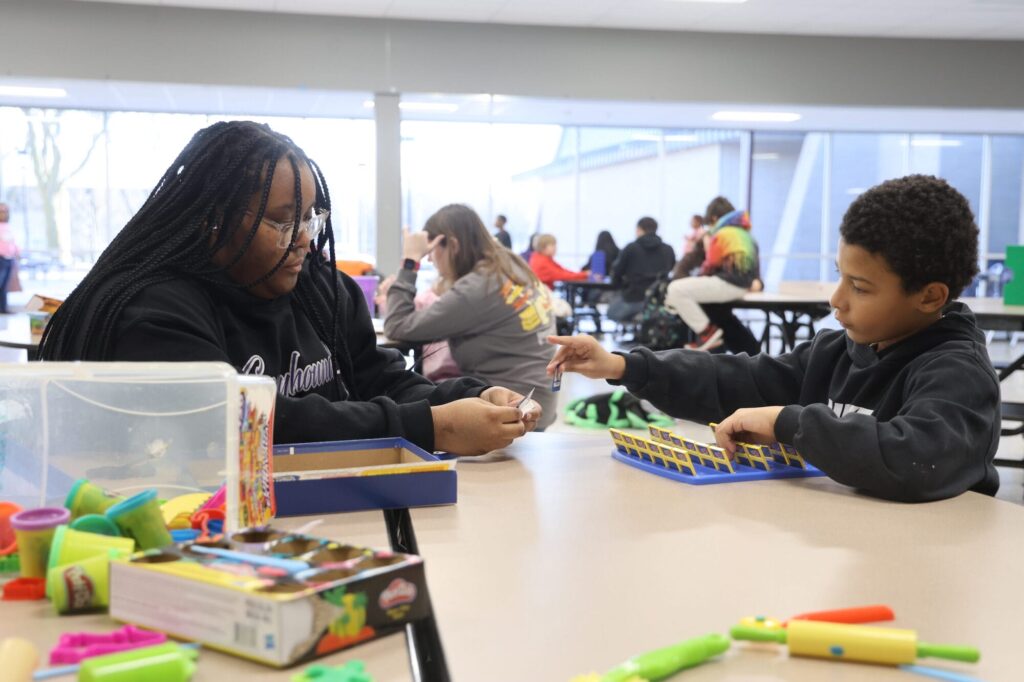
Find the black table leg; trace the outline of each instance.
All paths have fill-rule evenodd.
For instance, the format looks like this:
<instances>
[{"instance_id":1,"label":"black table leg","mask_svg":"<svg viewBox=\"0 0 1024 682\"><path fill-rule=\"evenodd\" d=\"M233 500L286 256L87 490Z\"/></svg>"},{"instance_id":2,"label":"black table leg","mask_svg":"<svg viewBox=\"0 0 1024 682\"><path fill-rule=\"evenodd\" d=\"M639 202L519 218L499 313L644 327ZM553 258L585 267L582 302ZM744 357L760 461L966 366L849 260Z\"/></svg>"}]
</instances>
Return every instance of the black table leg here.
<instances>
[{"instance_id":1,"label":"black table leg","mask_svg":"<svg viewBox=\"0 0 1024 682\"><path fill-rule=\"evenodd\" d=\"M450 682L450 677L436 620L432 612L428 618L406 624L406 632L411 666L414 680L418 682ZM383 510L389 539L393 551L412 554L419 554L409 508ZM429 594L424 596L429 599Z\"/></svg>"}]
</instances>

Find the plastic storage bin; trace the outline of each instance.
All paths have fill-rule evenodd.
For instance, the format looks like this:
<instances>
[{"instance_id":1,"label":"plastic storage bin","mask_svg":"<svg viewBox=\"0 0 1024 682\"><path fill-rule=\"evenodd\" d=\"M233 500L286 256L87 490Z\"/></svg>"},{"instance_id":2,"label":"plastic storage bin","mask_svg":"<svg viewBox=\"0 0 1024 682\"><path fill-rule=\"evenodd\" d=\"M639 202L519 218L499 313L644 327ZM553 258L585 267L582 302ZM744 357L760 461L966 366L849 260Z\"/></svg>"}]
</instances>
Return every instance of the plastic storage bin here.
<instances>
[{"instance_id":1,"label":"plastic storage bin","mask_svg":"<svg viewBox=\"0 0 1024 682\"><path fill-rule=\"evenodd\" d=\"M376 316L375 293L379 283L379 278L376 276L353 276L353 278L360 287L362 291L371 317Z\"/></svg>"},{"instance_id":2,"label":"plastic storage bin","mask_svg":"<svg viewBox=\"0 0 1024 682\"><path fill-rule=\"evenodd\" d=\"M240 375L226 363L33 363L25 364L0 364L0 498L28 508L49 505L61 506L76 479L85 478L102 488L127 496L152 487L164 499L194 491L214 491L227 480L227 525L233 528L264 524L273 512L270 456L275 385L271 378Z\"/></svg>"}]
</instances>

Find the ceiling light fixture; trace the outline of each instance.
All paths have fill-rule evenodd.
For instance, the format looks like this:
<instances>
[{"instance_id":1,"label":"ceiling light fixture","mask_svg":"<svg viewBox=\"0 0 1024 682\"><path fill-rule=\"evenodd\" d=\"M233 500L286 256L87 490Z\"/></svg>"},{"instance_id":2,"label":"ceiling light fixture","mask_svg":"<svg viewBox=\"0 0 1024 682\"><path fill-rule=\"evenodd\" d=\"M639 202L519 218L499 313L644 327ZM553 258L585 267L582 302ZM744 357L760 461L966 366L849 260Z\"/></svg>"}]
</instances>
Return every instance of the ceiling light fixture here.
<instances>
[{"instance_id":1,"label":"ceiling light fixture","mask_svg":"<svg viewBox=\"0 0 1024 682\"><path fill-rule=\"evenodd\" d=\"M451 113L459 110L459 105L452 103L430 102L403 102L398 103L401 110L427 112ZM366 100L363 104L364 108L372 109L376 106L373 100Z\"/></svg>"},{"instance_id":2,"label":"ceiling light fixture","mask_svg":"<svg viewBox=\"0 0 1024 682\"><path fill-rule=\"evenodd\" d=\"M710 119L718 121L741 122L774 122L783 123L792 122L802 119L801 115L796 113L786 112L752 111L721 111L713 113Z\"/></svg>"},{"instance_id":3,"label":"ceiling light fixture","mask_svg":"<svg viewBox=\"0 0 1024 682\"><path fill-rule=\"evenodd\" d=\"M664 135L664 142L694 142L698 139L696 135L690 134L668 134ZM658 142L663 138L659 135L654 133L637 133L630 136L630 141L641 141Z\"/></svg>"},{"instance_id":4,"label":"ceiling light fixture","mask_svg":"<svg viewBox=\"0 0 1024 682\"><path fill-rule=\"evenodd\" d=\"M426 112L443 112L450 113L459 110L459 105L453 103L431 102L400 102L399 107L404 110Z\"/></svg>"},{"instance_id":5,"label":"ceiling light fixture","mask_svg":"<svg viewBox=\"0 0 1024 682\"><path fill-rule=\"evenodd\" d=\"M21 86L5 85L0 85L0 96L36 98L63 98L68 96L67 92L64 88L54 87Z\"/></svg>"},{"instance_id":6,"label":"ceiling light fixture","mask_svg":"<svg viewBox=\"0 0 1024 682\"><path fill-rule=\"evenodd\" d=\"M958 147L962 146L962 142L958 140L933 138L914 138L911 142L911 146L918 147Z\"/></svg>"}]
</instances>

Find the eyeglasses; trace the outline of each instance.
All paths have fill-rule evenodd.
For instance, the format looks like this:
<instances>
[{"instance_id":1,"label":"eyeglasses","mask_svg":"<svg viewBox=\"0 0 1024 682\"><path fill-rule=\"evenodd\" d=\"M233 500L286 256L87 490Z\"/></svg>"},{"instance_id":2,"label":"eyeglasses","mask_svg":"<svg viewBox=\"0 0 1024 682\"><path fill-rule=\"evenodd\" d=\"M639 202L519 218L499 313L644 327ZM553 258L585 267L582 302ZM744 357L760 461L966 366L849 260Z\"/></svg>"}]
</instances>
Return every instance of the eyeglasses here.
<instances>
[{"instance_id":1,"label":"eyeglasses","mask_svg":"<svg viewBox=\"0 0 1024 682\"><path fill-rule=\"evenodd\" d=\"M330 210L315 210L311 217L300 222L299 228L300 232L305 231L311 241L315 241L325 227L330 214ZM280 223L264 217L261 221L279 232L278 247L287 248L291 242L294 221ZM251 210L246 212L252 214Z\"/></svg>"}]
</instances>

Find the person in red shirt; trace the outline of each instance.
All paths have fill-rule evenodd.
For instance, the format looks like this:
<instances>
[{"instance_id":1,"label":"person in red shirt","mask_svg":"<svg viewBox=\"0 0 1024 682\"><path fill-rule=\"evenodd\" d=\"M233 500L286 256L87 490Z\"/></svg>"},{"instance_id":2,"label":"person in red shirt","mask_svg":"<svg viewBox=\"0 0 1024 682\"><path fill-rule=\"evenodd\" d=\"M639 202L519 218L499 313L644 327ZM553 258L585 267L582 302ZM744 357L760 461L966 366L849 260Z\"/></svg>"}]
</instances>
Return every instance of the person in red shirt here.
<instances>
[{"instance_id":1,"label":"person in red shirt","mask_svg":"<svg viewBox=\"0 0 1024 682\"><path fill-rule=\"evenodd\" d=\"M557 281L585 280L590 275L586 272L567 270L553 259L557 249L557 240L553 235L543 234L536 237L535 249L530 256L529 265L540 281L550 288Z\"/></svg>"}]
</instances>

